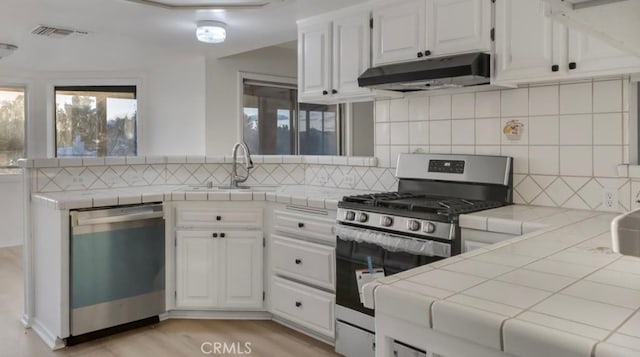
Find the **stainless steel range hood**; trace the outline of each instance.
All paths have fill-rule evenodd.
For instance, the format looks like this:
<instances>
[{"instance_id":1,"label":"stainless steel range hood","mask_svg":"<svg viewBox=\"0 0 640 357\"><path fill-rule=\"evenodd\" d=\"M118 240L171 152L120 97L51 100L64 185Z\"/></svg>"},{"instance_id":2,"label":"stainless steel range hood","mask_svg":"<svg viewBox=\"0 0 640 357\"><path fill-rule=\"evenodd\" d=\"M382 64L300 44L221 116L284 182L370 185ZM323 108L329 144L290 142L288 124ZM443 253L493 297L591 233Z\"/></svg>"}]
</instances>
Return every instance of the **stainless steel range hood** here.
<instances>
[{"instance_id":1,"label":"stainless steel range hood","mask_svg":"<svg viewBox=\"0 0 640 357\"><path fill-rule=\"evenodd\" d=\"M374 67L368 69L358 78L358 82L361 87L368 87L372 88L405 92L420 90L428 90L469 86L485 84L490 84L490 55L485 53L469 53L457 55Z\"/></svg>"}]
</instances>

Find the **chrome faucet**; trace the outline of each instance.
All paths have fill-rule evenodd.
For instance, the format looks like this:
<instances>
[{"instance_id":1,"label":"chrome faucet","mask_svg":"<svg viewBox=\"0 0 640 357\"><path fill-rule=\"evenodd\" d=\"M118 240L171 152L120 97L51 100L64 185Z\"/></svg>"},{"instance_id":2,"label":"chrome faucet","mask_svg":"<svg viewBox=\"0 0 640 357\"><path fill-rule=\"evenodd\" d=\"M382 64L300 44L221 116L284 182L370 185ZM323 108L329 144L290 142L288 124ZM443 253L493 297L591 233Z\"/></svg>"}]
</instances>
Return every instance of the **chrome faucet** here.
<instances>
[{"instance_id":1,"label":"chrome faucet","mask_svg":"<svg viewBox=\"0 0 640 357\"><path fill-rule=\"evenodd\" d=\"M250 170L253 166L253 162L252 162L249 149L244 142L239 142L234 145L232 152L233 156L232 165L232 169L230 181L230 188L239 188L238 183L244 182L248 179ZM239 148L242 148L244 152L244 163L246 171L246 175L242 176L238 175L237 170L237 156Z\"/></svg>"}]
</instances>

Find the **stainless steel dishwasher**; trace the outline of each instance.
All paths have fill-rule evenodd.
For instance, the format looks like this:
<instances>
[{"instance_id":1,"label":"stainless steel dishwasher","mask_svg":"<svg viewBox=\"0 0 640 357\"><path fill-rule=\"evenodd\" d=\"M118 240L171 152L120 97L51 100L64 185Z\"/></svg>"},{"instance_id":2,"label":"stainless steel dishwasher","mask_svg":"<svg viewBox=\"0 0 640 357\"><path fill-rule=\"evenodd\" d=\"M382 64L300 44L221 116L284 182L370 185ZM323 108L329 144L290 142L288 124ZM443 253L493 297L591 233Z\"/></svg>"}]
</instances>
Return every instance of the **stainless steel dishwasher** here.
<instances>
[{"instance_id":1,"label":"stainless steel dishwasher","mask_svg":"<svg viewBox=\"0 0 640 357\"><path fill-rule=\"evenodd\" d=\"M66 341L68 345L134 327L158 321L158 315L165 312L165 226L162 203L122 206L105 209L76 210L70 212L71 233L70 252L70 336Z\"/></svg>"}]
</instances>

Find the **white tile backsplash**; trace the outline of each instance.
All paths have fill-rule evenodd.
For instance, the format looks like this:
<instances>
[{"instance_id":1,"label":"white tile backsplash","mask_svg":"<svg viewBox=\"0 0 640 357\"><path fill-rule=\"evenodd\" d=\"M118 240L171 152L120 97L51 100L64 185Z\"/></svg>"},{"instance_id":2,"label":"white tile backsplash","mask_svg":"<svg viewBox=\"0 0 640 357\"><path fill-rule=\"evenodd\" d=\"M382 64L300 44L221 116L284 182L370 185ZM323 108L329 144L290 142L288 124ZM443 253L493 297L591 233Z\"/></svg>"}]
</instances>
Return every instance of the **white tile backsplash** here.
<instances>
[{"instance_id":1,"label":"white tile backsplash","mask_svg":"<svg viewBox=\"0 0 640 357\"><path fill-rule=\"evenodd\" d=\"M430 120L436 120L451 119L451 95L438 95L436 96L431 96L429 106L429 116Z\"/></svg>"},{"instance_id":2,"label":"white tile backsplash","mask_svg":"<svg viewBox=\"0 0 640 357\"><path fill-rule=\"evenodd\" d=\"M620 145L622 142L622 113L608 113L598 114L593 114L593 117L594 145Z\"/></svg>"},{"instance_id":3,"label":"white tile backsplash","mask_svg":"<svg viewBox=\"0 0 640 357\"><path fill-rule=\"evenodd\" d=\"M422 121L429 120L429 97L423 96L417 96L415 97L411 97L408 99L409 121Z\"/></svg>"},{"instance_id":4,"label":"white tile backsplash","mask_svg":"<svg viewBox=\"0 0 640 357\"><path fill-rule=\"evenodd\" d=\"M476 92L475 111L475 117L480 118L499 117L501 114L501 91L490 91L486 92Z\"/></svg>"},{"instance_id":5,"label":"white tile backsplash","mask_svg":"<svg viewBox=\"0 0 640 357\"><path fill-rule=\"evenodd\" d=\"M592 113L592 82L585 82L587 83L564 84L560 86L560 114L567 114Z\"/></svg>"},{"instance_id":6,"label":"white tile backsplash","mask_svg":"<svg viewBox=\"0 0 640 357\"><path fill-rule=\"evenodd\" d=\"M390 145L405 145L409 143L409 122L392 122L389 124L390 132Z\"/></svg>"},{"instance_id":7,"label":"white tile backsplash","mask_svg":"<svg viewBox=\"0 0 640 357\"><path fill-rule=\"evenodd\" d=\"M622 92L622 80L614 80L612 81L598 81L593 83L593 112L596 113L621 112L623 107Z\"/></svg>"},{"instance_id":8,"label":"white tile backsplash","mask_svg":"<svg viewBox=\"0 0 640 357\"><path fill-rule=\"evenodd\" d=\"M523 116L527 116L529 107L529 99L528 88L519 88L517 89L505 90L501 92L501 115L503 118Z\"/></svg>"},{"instance_id":9,"label":"white tile backsplash","mask_svg":"<svg viewBox=\"0 0 640 357\"><path fill-rule=\"evenodd\" d=\"M441 120L433 121L433 119L430 123L430 127L429 131L430 137L429 141L432 146L451 145L451 135L452 121L448 120Z\"/></svg>"},{"instance_id":10,"label":"white tile backsplash","mask_svg":"<svg viewBox=\"0 0 640 357\"><path fill-rule=\"evenodd\" d=\"M559 145L559 120L558 116L539 116L529 118L529 143L532 145Z\"/></svg>"},{"instance_id":11,"label":"white tile backsplash","mask_svg":"<svg viewBox=\"0 0 640 357\"><path fill-rule=\"evenodd\" d=\"M592 114L578 114L576 115L562 115L559 120L560 124L559 126L560 134L559 136L560 140L560 145L591 145L593 141L593 127Z\"/></svg>"},{"instance_id":12,"label":"white tile backsplash","mask_svg":"<svg viewBox=\"0 0 640 357\"><path fill-rule=\"evenodd\" d=\"M389 111L389 121L406 121L408 117L409 112L408 101L407 99L396 99L390 100Z\"/></svg>"},{"instance_id":13,"label":"white tile backsplash","mask_svg":"<svg viewBox=\"0 0 640 357\"><path fill-rule=\"evenodd\" d=\"M592 176L592 146L560 146L560 174L568 176Z\"/></svg>"},{"instance_id":14,"label":"white tile backsplash","mask_svg":"<svg viewBox=\"0 0 640 357\"><path fill-rule=\"evenodd\" d=\"M617 166L629 161L628 79L588 80L571 83L537 85L511 89L465 93L433 92L427 94L411 93L405 102L397 99L376 101L377 122L397 121L394 126L376 125L376 152L383 156L379 164L383 167L394 166L392 157L402 150L429 153L473 153L481 155L506 155L514 157L514 173L521 176L519 182L530 175L546 178L547 185L536 184L537 180L525 181L530 184L516 185L514 196L516 202L521 203L589 209L601 209L602 187L595 179L617 177ZM631 184L625 177L620 185L619 191L621 211L637 207L635 195L640 193L640 183ZM523 124L520 137L503 132L506 124L514 119ZM391 106L394 112L402 113L406 110L408 117L388 118ZM406 142L405 131L404 122L408 122Z\"/></svg>"},{"instance_id":15,"label":"white tile backsplash","mask_svg":"<svg viewBox=\"0 0 640 357\"><path fill-rule=\"evenodd\" d=\"M452 119L471 118L475 118L475 97L474 93L465 93L461 94L456 94L452 96L452 104L451 115Z\"/></svg>"},{"instance_id":16,"label":"white tile backsplash","mask_svg":"<svg viewBox=\"0 0 640 357\"><path fill-rule=\"evenodd\" d=\"M429 121L417 121L415 122L409 122L409 143L411 146L420 145L429 145Z\"/></svg>"},{"instance_id":17,"label":"white tile backsplash","mask_svg":"<svg viewBox=\"0 0 640 357\"><path fill-rule=\"evenodd\" d=\"M455 120L451 121L451 134L452 136L451 141L452 145L475 145L475 119L464 119L462 120Z\"/></svg>"},{"instance_id":18,"label":"white tile backsplash","mask_svg":"<svg viewBox=\"0 0 640 357\"><path fill-rule=\"evenodd\" d=\"M533 87L529 89L529 115L533 116L542 115L553 115L559 113L559 91L558 86L544 86L540 87Z\"/></svg>"}]
</instances>

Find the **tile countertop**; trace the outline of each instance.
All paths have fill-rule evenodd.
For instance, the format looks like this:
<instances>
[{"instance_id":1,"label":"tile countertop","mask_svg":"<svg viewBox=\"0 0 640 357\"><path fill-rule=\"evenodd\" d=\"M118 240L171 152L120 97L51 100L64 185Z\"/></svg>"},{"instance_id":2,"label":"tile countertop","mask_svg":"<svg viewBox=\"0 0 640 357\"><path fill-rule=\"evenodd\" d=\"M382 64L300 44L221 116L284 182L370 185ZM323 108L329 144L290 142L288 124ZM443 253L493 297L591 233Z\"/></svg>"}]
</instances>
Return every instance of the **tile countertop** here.
<instances>
[{"instance_id":1,"label":"tile countertop","mask_svg":"<svg viewBox=\"0 0 640 357\"><path fill-rule=\"evenodd\" d=\"M375 306L376 311L428 328L462 338L518 356L593 356L640 356L640 258L622 256L611 251L610 224L616 214L542 207L514 205L461 216L461 226L465 228L512 233L520 236L457 256L381 279L365 286L365 302L370 307Z\"/></svg>"},{"instance_id":2,"label":"tile countertop","mask_svg":"<svg viewBox=\"0 0 640 357\"><path fill-rule=\"evenodd\" d=\"M351 190L301 185L291 185L276 187L260 187L256 186L256 190L236 191L215 190L185 191L188 186L178 185L160 185L84 191L71 191L47 193L32 193L32 201L46 204L55 209L74 209L166 201L267 201L333 210L337 209L337 203L344 196L366 191Z\"/></svg>"}]
</instances>

